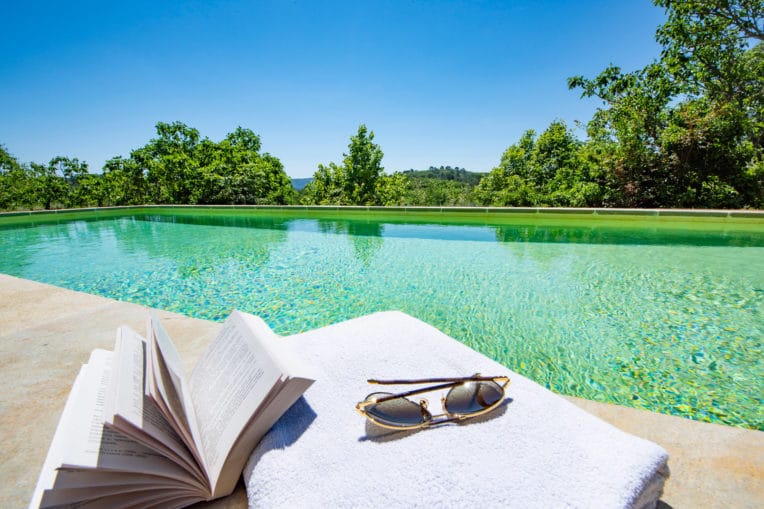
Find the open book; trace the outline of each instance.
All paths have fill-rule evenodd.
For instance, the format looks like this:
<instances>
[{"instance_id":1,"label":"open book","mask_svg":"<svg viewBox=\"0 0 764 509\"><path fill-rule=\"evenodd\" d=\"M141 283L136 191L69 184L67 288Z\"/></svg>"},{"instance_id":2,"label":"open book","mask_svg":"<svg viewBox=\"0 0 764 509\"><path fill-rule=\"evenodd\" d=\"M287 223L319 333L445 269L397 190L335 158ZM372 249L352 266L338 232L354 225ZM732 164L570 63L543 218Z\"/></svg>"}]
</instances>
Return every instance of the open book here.
<instances>
[{"instance_id":1,"label":"open book","mask_svg":"<svg viewBox=\"0 0 764 509\"><path fill-rule=\"evenodd\" d=\"M90 508L179 507L231 494L254 446L278 419L313 382L304 367L281 348L279 339L261 319L234 310L195 367L189 378L185 377L178 352L156 317L150 318L146 340L128 327L119 327L114 351L94 350L87 364L82 367L74 383L45 461L30 507L85 507Z\"/></svg>"}]
</instances>

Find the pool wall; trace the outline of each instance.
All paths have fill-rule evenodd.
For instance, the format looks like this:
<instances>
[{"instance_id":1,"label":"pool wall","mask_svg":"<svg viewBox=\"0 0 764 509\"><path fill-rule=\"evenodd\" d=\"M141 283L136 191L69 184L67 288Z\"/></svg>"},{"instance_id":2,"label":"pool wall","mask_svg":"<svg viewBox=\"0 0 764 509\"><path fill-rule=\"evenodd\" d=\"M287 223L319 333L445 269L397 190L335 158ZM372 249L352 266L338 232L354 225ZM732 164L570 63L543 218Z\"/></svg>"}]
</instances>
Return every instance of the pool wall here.
<instances>
[{"instance_id":1,"label":"pool wall","mask_svg":"<svg viewBox=\"0 0 764 509\"><path fill-rule=\"evenodd\" d=\"M0 225L55 222L92 217L104 218L139 213L170 214L197 213L201 211L208 213L259 215L277 215L293 218L350 218L414 222L422 221L453 222L472 224L505 224L527 219L537 224L563 224L577 220L594 221L599 225L625 225L636 222L644 225L644 220L649 220L659 229L662 223L674 226L680 223L692 228L712 229L734 225L734 230L759 231L764 227L764 210L662 209L511 207L429 207L328 206L221 205L145 205L132 206L0 212Z\"/></svg>"}]
</instances>

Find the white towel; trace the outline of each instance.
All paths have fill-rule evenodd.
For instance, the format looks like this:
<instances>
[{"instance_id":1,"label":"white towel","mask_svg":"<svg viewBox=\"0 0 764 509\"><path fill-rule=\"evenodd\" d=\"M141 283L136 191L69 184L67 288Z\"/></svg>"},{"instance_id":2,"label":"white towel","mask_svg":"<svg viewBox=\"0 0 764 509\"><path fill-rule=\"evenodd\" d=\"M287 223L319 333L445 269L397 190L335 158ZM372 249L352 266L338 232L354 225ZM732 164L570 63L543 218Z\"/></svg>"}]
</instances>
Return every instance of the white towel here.
<instances>
[{"instance_id":1,"label":"white towel","mask_svg":"<svg viewBox=\"0 0 764 509\"><path fill-rule=\"evenodd\" d=\"M656 504L668 475L667 452L656 444L628 434L591 415L539 385L511 371L422 322L400 312L382 312L283 339L285 344L317 369L317 381L275 425L254 451L243 473L250 507L496 507L541 508L573 507L588 508L651 508ZM509 375L508 402L487 415L461 424L449 424L414 432L391 432L370 424L353 407L370 392L410 390L410 386L388 388L366 384L368 378L416 378L469 376L478 372L487 376ZM434 414L440 409L440 394L426 394Z\"/></svg>"}]
</instances>

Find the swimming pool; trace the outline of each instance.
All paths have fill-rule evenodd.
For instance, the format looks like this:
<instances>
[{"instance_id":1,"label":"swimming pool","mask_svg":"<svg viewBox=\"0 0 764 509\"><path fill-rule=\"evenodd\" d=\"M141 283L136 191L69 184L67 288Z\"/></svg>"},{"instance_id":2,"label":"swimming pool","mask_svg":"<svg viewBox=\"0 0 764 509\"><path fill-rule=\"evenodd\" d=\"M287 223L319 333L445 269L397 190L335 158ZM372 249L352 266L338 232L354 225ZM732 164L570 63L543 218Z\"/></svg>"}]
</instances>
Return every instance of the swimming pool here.
<instances>
[{"instance_id":1,"label":"swimming pool","mask_svg":"<svg viewBox=\"0 0 764 509\"><path fill-rule=\"evenodd\" d=\"M0 272L77 290L183 313L194 317L219 320L236 308L262 316L280 335L294 333L381 310L399 309L430 323L473 348L560 393L755 429L764 429L764 341L764 220L757 218L675 218L522 214L422 214L373 212L160 208L0 218Z\"/></svg>"}]
</instances>

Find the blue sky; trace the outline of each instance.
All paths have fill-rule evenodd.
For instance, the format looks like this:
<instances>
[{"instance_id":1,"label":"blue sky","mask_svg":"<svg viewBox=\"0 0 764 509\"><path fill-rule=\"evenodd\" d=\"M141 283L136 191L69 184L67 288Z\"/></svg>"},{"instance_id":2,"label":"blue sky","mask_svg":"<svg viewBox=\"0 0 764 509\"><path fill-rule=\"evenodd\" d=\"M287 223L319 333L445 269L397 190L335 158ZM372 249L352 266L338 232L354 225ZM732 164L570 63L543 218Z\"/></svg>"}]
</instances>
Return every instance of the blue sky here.
<instances>
[{"instance_id":1,"label":"blue sky","mask_svg":"<svg viewBox=\"0 0 764 509\"><path fill-rule=\"evenodd\" d=\"M593 77L611 62L632 71L660 55L653 33L666 16L648 0L406 1L233 1L171 2L134 0L127 2L9 2L4 5L0 45L0 143L22 162L46 162L59 154L87 161L92 172L99 172L105 160L144 145L154 134L156 121L182 121L216 142L240 125L260 134L263 149L281 159L290 177L310 177L320 163L339 162L359 124L366 123L385 153L383 164L388 172L444 165L461 166L473 171L488 171L497 164L503 151L530 127L541 132L554 119L588 121L599 102L567 89L566 78L578 74Z\"/></svg>"}]
</instances>

